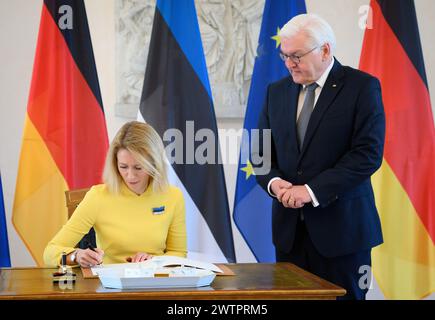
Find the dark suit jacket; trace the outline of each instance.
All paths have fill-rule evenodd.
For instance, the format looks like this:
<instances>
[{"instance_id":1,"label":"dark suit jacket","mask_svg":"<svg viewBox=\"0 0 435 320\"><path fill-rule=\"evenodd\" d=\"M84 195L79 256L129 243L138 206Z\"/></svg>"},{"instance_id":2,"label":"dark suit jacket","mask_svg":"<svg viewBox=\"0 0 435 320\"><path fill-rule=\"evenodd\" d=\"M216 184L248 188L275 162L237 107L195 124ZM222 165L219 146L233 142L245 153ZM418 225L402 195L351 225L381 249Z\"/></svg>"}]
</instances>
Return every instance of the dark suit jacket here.
<instances>
[{"instance_id":1,"label":"dark suit jacket","mask_svg":"<svg viewBox=\"0 0 435 320\"><path fill-rule=\"evenodd\" d=\"M289 76L269 86L264 107L259 119L259 129L271 129L272 135L271 158L271 171L266 175L257 175L257 181L267 191L268 182L275 177L280 177L296 185L308 184L321 205L314 208L310 202L301 209L292 209L286 208L274 198L272 216L273 242L280 251L289 252L293 245L297 220L302 209L309 235L318 252L327 257L336 257L369 249L383 242L380 222L375 203L370 177L381 166L385 133L385 118L379 80L369 75L349 67L344 67L336 60L319 97L311 116L302 148L299 150L296 134L296 117L298 96L301 85L295 84ZM260 145L260 153L266 152Z\"/></svg>"}]
</instances>

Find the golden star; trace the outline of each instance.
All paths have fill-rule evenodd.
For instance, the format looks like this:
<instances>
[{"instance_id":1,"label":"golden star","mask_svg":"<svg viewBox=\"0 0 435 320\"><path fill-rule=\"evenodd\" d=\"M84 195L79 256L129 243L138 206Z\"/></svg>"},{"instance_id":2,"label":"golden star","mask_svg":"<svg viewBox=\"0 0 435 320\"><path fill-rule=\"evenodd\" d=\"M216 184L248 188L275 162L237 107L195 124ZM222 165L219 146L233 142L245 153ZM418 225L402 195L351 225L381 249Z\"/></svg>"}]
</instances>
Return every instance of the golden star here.
<instances>
[{"instance_id":1,"label":"golden star","mask_svg":"<svg viewBox=\"0 0 435 320\"><path fill-rule=\"evenodd\" d=\"M239 169L245 172L246 174L246 180L249 179L249 178L251 175L255 175L255 173L253 169L252 165L249 160L247 160L247 164L246 167Z\"/></svg>"},{"instance_id":2,"label":"golden star","mask_svg":"<svg viewBox=\"0 0 435 320\"><path fill-rule=\"evenodd\" d=\"M276 40L276 48L278 48L281 42L280 36L279 35L280 29L278 26L277 31L276 35L275 35L272 37L270 38L273 39L275 42Z\"/></svg>"}]
</instances>

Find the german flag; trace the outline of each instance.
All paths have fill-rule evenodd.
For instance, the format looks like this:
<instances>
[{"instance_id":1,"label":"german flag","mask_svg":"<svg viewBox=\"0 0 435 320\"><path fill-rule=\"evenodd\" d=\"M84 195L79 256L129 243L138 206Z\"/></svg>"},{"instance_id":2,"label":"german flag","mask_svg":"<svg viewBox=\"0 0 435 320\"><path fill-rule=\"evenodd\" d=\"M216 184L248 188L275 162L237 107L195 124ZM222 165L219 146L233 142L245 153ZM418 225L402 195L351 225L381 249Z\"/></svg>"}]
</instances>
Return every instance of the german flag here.
<instances>
[{"instance_id":1,"label":"german flag","mask_svg":"<svg viewBox=\"0 0 435 320\"><path fill-rule=\"evenodd\" d=\"M380 78L387 123L385 148L383 165L373 178L377 207L380 213L385 243L373 251L373 272L380 287L386 297L393 299L420 299L435 291L435 169L435 132L414 3L412 0L372 0L368 27L365 32L360 64L360 69Z\"/></svg>"},{"instance_id":2,"label":"german flag","mask_svg":"<svg viewBox=\"0 0 435 320\"><path fill-rule=\"evenodd\" d=\"M32 79L23 136L13 211L13 224L36 262L39 266L43 265L43 251L46 245L67 220L64 191L68 189L84 188L100 182L101 174L108 145L107 132L101 97L84 3L77 0L63 1L45 0L43 5Z\"/></svg>"}]
</instances>

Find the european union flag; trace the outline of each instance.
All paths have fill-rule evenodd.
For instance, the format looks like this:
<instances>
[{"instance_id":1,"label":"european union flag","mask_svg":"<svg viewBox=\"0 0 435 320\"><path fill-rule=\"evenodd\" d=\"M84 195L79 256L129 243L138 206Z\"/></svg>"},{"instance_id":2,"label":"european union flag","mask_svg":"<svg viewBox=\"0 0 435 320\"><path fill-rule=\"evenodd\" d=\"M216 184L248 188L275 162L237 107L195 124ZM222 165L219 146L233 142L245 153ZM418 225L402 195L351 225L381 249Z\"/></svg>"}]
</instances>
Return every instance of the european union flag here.
<instances>
[{"instance_id":1,"label":"european union flag","mask_svg":"<svg viewBox=\"0 0 435 320\"><path fill-rule=\"evenodd\" d=\"M5 212L4 206L3 193L1 179L1 173L0 176L0 267L11 267L10 258L8 240L7 229L6 225Z\"/></svg>"},{"instance_id":2,"label":"european union flag","mask_svg":"<svg viewBox=\"0 0 435 320\"><path fill-rule=\"evenodd\" d=\"M279 56L279 50L280 40L278 36L279 28L294 16L306 12L305 0L266 0L264 10L253 74L245 117L244 128L248 135L242 138L242 150L250 149L247 145L251 139L251 130L257 128L258 117L261 112L262 105L265 100L266 89L269 84L289 75L288 71ZM234 210L234 220L243 237L256 258L258 262L275 262L275 250L272 242L271 219L271 198L256 182L252 165L249 159L242 159L244 154L242 151L239 161Z\"/></svg>"}]
</instances>

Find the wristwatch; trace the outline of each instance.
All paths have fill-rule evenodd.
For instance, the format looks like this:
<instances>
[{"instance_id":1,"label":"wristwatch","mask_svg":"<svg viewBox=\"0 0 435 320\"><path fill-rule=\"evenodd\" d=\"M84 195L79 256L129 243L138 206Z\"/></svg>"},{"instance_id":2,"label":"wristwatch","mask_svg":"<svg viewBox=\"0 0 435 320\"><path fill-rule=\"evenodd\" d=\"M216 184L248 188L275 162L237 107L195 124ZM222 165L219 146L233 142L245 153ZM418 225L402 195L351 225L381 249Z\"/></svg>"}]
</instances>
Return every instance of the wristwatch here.
<instances>
[{"instance_id":1,"label":"wristwatch","mask_svg":"<svg viewBox=\"0 0 435 320\"><path fill-rule=\"evenodd\" d=\"M71 262L79 264L78 263L76 260L77 258L77 253L78 251L76 250L72 252L70 256L70 258Z\"/></svg>"}]
</instances>

